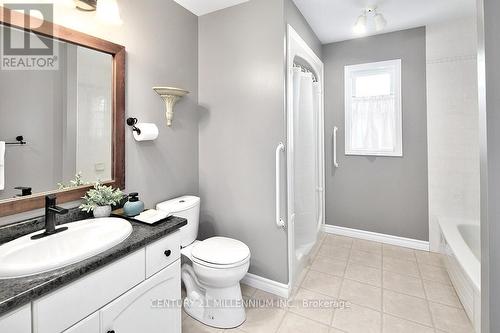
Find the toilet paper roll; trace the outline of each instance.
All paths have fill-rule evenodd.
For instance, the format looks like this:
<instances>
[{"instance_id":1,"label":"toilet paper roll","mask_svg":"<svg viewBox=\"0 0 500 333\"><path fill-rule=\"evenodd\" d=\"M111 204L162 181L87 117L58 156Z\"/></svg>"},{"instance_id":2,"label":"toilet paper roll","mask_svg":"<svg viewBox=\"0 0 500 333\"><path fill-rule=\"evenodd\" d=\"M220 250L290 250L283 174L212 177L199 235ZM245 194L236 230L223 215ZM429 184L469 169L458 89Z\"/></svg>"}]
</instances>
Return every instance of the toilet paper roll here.
<instances>
[{"instance_id":1,"label":"toilet paper roll","mask_svg":"<svg viewBox=\"0 0 500 333\"><path fill-rule=\"evenodd\" d=\"M137 141L149 141L154 140L158 137L159 133L158 127L153 123L138 123L134 126L136 127L140 130L140 134L138 134L136 130L133 133L134 139Z\"/></svg>"}]
</instances>

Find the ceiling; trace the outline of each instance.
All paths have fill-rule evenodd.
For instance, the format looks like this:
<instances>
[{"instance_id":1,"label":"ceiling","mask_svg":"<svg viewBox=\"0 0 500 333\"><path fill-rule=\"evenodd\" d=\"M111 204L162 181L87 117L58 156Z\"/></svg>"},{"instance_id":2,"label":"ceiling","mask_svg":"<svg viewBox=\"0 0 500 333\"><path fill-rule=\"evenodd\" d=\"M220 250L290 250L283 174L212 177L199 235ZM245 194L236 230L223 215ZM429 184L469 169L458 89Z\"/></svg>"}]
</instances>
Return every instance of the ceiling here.
<instances>
[{"instance_id":1,"label":"ceiling","mask_svg":"<svg viewBox=\"0 0 500 333\"><path fill-rule=\"evenodd\" d=\"M193 13L198 16L204 15L209 13L229 7L243 3L250 0L174 0L179 4Z\"/></svg>"},{"instance_id":2,"label":"ceiling","mask_svg":"<svg viewBox=\"0 0 500 333\"><path fill-rule=\"evenodd\" d=\"M360 37L352 32L353 26L362 9L375 4L385 17L388 23L385 29L378 33L384 33L417 27L451 19L475 15L475 0L293 0L323 44ZM371 30L364 36L377 34Z\"/></svg>"}]
</instances>

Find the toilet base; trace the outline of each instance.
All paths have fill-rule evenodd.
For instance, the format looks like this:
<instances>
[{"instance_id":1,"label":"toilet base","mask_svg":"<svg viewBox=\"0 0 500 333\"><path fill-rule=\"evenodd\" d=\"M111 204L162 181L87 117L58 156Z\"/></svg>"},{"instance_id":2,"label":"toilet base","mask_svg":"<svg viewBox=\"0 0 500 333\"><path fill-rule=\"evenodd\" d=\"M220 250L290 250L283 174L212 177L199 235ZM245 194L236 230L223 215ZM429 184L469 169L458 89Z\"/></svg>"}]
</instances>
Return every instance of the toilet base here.
<instances>
[{"instance_id":1,"label":"toilet base","mask_svg":"<svg viewBox=\"0 0 500 333\"><path fill-rule=\"evenodd\" d=\"M197 279L193 276L193 272L188 265L183 265L182 279L186 287L187 296L183 304L185 311L188 315L206 325L217 328L226 329L234 328L240 326L246 319L246 314L243 302L240 285L239 283L229 287L221 288L208 287L201 285Z\"/></svg>"},{"instance_id":2,"label":"toilet base","mask_svg":"<svg viewBox=\"0 0 500 333\"><path fill-rule=\"evenodd\" d=\"M184 310L188 315L206 325L217 328L224 329L229 329L237 327L244 323L246 315L241 297L239 302L242 306L236 306L234 305L237 300L233 299L229 302L231 304L220 304L225 302L223 301L218 302L219 299L215 298L208 301L204 298L200 299L192 299L187 296L184 305Z\"/></svg>"}]
</instances>

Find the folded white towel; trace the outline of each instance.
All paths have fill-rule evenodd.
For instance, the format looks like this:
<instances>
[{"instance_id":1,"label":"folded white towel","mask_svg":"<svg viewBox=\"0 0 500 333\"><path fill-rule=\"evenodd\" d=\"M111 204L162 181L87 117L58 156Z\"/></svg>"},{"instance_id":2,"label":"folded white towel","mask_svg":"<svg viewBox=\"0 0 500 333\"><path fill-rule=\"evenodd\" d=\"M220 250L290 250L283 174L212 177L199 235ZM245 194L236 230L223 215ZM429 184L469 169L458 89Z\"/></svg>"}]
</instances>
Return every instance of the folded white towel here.
<instances>
[{"instance_id":1,"label":"folded white towel","mask_svg":"<svg viewBox=\"0 0 500 333\"><path fill-rule=\"evenodd\" d=\"M0 191L3 190L4 190L5 185L4 172L5 166L5 142L1 141L0 142Z\"/></svg>"},{"instance_id":2,"label":"folded white towel","mask_svg":"<svg viewBox=\"0 0 500 333\"><path fill-rule=\"evenodd\" d=\"M135 219L149 224L153 224L168 217L168 213L152 209L149 209L136 216Z\"/></svg>"}]
</instances>

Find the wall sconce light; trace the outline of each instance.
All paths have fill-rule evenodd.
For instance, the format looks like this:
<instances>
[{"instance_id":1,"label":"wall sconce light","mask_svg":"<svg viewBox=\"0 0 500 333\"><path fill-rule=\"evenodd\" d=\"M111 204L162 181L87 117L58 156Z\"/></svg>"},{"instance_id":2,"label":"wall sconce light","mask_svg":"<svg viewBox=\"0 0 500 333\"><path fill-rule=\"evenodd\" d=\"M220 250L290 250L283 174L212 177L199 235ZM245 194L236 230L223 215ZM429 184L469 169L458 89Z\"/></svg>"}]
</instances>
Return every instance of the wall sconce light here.
<instances>
[{"instance_id":1,"label":"wall sconce light","mask_svg":"<svg viewBox=\"0 0 500 333\"><path fill-rule=\"evenodd\" d=\"M122 19L121 19L118 5L117 0L74 0L75 5L78 10L89 12L96 11L96 15L98 19L105 23L119 25L123 23Z\"/></svg>"},{"instance_id":2,"label":"wall sconce light","mask_svg":"<svg viewBox=\"0 0 500 333\"><path fill-rule=\"evenodd\" d=\"M158 93L165 103L166 111L167 126L171 127L173 119L174 113L174 107L178 100L185 95L189 94L189 91L183 89L171 87L153 87L153 90Z\"/></svg>"},{"instance_id":3,"label":"wall sconce light","mask_svg":"<svg viewBox=\"0 0 500 333\"><path fill-rule=\"evenodd\" d=\"M74 1L76 8L82 11L95 11L96 9L97 4L97 0L74 0Z\"/></svg>"}]
</instances>

